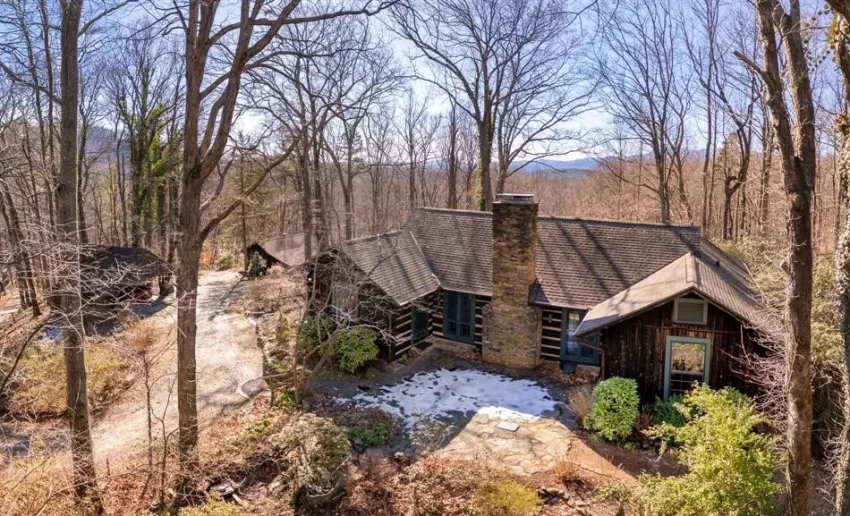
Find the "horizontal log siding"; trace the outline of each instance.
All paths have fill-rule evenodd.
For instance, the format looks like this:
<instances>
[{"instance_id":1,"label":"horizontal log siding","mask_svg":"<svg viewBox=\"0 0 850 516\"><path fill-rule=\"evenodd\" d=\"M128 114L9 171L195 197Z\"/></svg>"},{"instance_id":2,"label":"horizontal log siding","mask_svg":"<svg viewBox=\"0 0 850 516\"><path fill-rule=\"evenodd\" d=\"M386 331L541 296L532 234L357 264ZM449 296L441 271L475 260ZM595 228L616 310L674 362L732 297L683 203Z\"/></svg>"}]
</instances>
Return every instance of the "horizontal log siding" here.
<instances>
[{"instance_id":1,"label":"horizontal log siding","mask_svg":"<svg viewBox=\"0 0 850 516\"><path fill-rule=\"evenodd\" d=\"M443 334L443 291L440 290L431 294L425 298L423 304L431 310L431 314L432 334L441 338L446 338ZM479 349L482 345L483 339L483 309L486 304L490 302L491 298L486 296L476 296L475 311L475 344Z\"/></svg>"},{"instance_id":2,"label":"horizontal log siding","mask_svg":"<svg viewBox=\"0 0 850 516\"><path fill-rule=\"evenodd\" d=\"M752 393L755 387L735 373L744 367L740 359L746 354L755 351L757 345L752 332L742 328L741 322L709 303L707 325L682 324L673 322L673 302L671 302L604 330L602 336L602 346L605 351L605 377L620 376L637 380L641 397L645 402L651 402L657 397L663 396L665 369L666 337L673 336L711 339L712 344L711 361L709 375L709 385L714 388L730 386L747 393Z\"/></svg>"},{"instance_id":3,"label":"horizontal log siding","mask_svg":"<svg viewBox=\"0 0 850 516\"><path fill-rule=\"evenodd\" d=\"M562 309L558 308L543 308L541 311L542 324L541 339L541 359L551 361L560 361L560 352L562 320Z\"/></svg>"},{"instance_id":4,"label":"horizontal log siding","mask_svg":"<svg viewBox=\"0 0 850 516\"><path fill-rule=\"evenodd\" d=\"M393 316L392 335L390 339L386 339L390 345L387 351L387 361L392 362L396 360L409 350L412 344L412 306L405 306L397 309Z\"/></svg>"}]
</instances>

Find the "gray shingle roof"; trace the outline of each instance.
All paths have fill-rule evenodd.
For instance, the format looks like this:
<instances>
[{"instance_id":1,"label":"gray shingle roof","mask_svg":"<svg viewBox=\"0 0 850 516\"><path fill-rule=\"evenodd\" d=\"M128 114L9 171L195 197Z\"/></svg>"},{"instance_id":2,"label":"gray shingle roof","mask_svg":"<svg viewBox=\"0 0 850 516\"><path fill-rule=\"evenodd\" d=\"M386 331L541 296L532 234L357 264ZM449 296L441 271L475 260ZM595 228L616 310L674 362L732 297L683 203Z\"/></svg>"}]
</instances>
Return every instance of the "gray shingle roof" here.
<instances>
[{"instance_id":1,"label":"gray shingle roof","mask_svg":"<svg viewBox=\"0 0 850 516\"><path fill-rule=\"evenodd\" d=\"M737 264L707 246L702 252L686 254L651 275L596 305L587 313L576 332L579 337L633 316L645 310L669 301L685 293L695 292L745 322L756 323L761 319L762 307L755 289L747 277L742 274Z\"/></svg>"},{"instance_id":2,"label":"gray shingle roof","mask_svg":"<svg viewBox=\"0 0 850 516\"><path fill-rule=\"evenodd\" d=\"M700 228L694 227L553 217L540 217L538 221L537 282L532 290L529 302L537 304L588 309L620 294L689 254L699 257L703 294L742 318L751 316L747 309L757 298L750 289L747 273L743 266L703 239ZM367 274L381 255L387 260L372 272L372 280L401 305L439 288L488 296L492 295L492 213L485 212L424 208L418 210L408 223L408 230L346 242L343 246L344 252ZM719 271L703 264L719 261L722 266ZM667 288L659 282L652 287L660 291ZM669 294L679 286L668 286Z\"/></svg>"},{"instance_id":3,"label":"gray shingle roof","mask_svg":"<svg viewBox=\"0 0 850 516\"><path fill-rule=\"evenodd\" d=\"M489 296L492 292L492 214L488 212L424 208L417 211L409 224L425 256L444 289Z\"/></svg>"},{"instance_id":4,"label":"gray shingle roof","mask_svg":"<svg viewBox=\"0 0 850 516\"><path fill-rule=\"evenodd\" d=\"M341 251L380 288L398 304L403 305L419 298L439 288L440 284L432 273L428 263L412 234L407 229L375 236L346 241L341 247Z\"/></svg>"},{"instance_id":5,"label":"gray shingle roof","mask_svg":"<svg viewBox=\"0 0 850 516\"><path fill-rule=\"evenodd\" d=\"M539 284L533 291L531 301L535 303L578 308L588 308L648 276L684 254L700 249L701 229L694 227L549 217L541 217L538 222L539 242L537 253L537 273Z\"/></svg>"}]
</instances>

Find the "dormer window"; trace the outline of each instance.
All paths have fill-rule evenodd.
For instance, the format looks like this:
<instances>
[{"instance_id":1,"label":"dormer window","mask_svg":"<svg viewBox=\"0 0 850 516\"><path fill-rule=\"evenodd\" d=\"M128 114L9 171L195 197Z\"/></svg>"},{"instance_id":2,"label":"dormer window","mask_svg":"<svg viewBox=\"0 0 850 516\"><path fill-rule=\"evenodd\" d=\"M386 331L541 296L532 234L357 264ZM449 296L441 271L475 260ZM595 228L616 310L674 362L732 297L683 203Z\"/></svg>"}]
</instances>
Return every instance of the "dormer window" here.
<instances>
[{"instance_id":1,"label":"dormer window","mask_svg":"<svg viewBox=\"0 0 850 516\"><path fill-rule=\"evenodd\" d=\"M696 324L703 325L707 324L707 320L708 304L706 300L698 298L679 298L674 301L674 308L673 319L675 323L690 324Z\"/></svg>"}]
</instances>

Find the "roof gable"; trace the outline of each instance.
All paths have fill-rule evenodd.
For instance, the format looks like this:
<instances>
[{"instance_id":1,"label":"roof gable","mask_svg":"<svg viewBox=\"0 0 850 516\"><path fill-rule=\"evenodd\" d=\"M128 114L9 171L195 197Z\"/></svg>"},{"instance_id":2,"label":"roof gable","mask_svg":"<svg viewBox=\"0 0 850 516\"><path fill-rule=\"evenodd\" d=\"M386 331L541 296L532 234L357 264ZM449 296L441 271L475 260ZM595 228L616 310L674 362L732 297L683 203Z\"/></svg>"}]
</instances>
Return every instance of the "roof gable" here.
<instances>
[{"instance_id":1,"label":"roof gable","mask_svg":"<svg viewBox=\"0 0 850 516\"><path fill-rule=\"evenodd\" d=\"M492 292L492 213L488 212L422 208L417 211L410 221L409 225L435 275L444 289L489 296Z\"/></svg>"},{"instance_id":2,"label":"roof gable","mask_svg":"<svg viewBox=\"0 0 850 516\"><path fill-rule=\"evenodd\" d=\"M749 280L730 268L724 261L707 252L686 254L644 279L599 303L588 312L575 332L579 337L627 319L647 310L665 303L686 293L695 292L744 322L755 325L760 319L761 305L754 287Z\"/></svg>"},{"instance_id":3,"label":"roof gable","mask_svg":"<svg viewBox=\"0 0 850 516\"><path fill-rule=\"evenodd\" d=\"M375 236L347 241L341 247L341 251L349 259L396 303L402 305L415 300L435 290L440 286L413 235L407 229Z\"/></svg>"}]
</instances>

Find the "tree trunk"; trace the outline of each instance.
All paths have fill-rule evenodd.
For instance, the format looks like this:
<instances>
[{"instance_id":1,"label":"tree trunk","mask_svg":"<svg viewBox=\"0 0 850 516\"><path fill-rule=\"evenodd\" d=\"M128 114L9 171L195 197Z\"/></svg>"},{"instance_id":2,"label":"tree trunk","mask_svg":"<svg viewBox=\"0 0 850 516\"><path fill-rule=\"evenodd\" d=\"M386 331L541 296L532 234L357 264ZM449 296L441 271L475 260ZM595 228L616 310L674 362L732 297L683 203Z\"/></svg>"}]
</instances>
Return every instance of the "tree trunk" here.
<instances>
[{"instance_id":1,"label":"tree trunk","mask_svg":"<svg viewBox=\"0 0 850 516\"><path fill-rule=\"evenodd\" d=\"M760 191L759 225L761 229L761 234L765 236L767 223L769 219L769 197L770 175L772 165L773 145L773 131L770 123L766 120L764 124L765 126L762 137L763 139L762 172Z\"/></svg>"},{"instance_id":2,"label":"tree trunk","mask_svg":"<svg viewBox=\"0 0 850 516\"><path fill-rule=\"evenodd\" d=\"M87 183L86 177L87 173L85 166L85 148L87 144L88 130L86 119L84 117L79 133L79 142L77 152L77 186L76 190L77 200L77 211L79 238L81 244L86 245L89 243L88 231L85 216L85 195Z\"/></svg>"},{"instance_id":3,"label":"tree trunk","mask_svg":"<svg viewBox=\"0 0 850 516\"><path fill-rule=\"evenodd\" d=\"M759 72L765 84L767 104L770 108L775 137L779 147L786 194L789 202L788 225L790 248L786 269L789 275L785 314L787 383L787 416L786 443L788 458L786 469L789 496L788 511L792 516L809 515L809 484L811 468L812 401L811 321L813 264L812 225L811 203L816 164L815 114L805 49L803 41L799 0L791 0L788 13L778 0L757 0L764 69L758 67L741 54L735 54ZM777 27L782 36L787 70L780 69L777 45ZM785 100L784 77L788 78L795 116L789 113Z\"/></svg>"},{"instance_id":4,"label":"tree trunk","mask_svg":"<svg viewBox=\"0 0 850 516\"><path fill-rule=\"evenodd\" d=\"M354 176L353 167L353 152L354 142L350 140L347 146L346 169L345 183L343 186L343 195L345 219L345 240L354 238L354 223L353 200L353 180Z\"/></svg>"},{"instance_id":5,"label":"tree trunk","mask_svg":"<svg viewBox=\"0 0 850 516\"><path fill-rule=\"evenodd\" d=\"M305 262L309 262L312 258L313 236L314 232L313 225L313 216L314 212L313 203L312 183L309 166L307 159L305 137L302 141L302 150L299 156L299 168L301 175L300 182L301 180L302 220L302 229L304 237L304 256Z\"/></svg>"},{"instance_id":6,"label":"tree trunk","mask_svg":"<svg viewBox=\"0 0 850 516\"><path fill-rule=\"evenodd\" d=\"M850 119L850 113L838 113L835 118L835 128L840 144L840 149L836 157L839 176L839 217L842 210L845 218L844 228L837 242L835 267L836 271L836 288L840 311L839 329L843 344L841 375L841 406L843 423L837 439L839 447L833 482L835 489L835 509L839 515L850 515L850 190ZM843 78L843 97L845 109L850 98L850 48L847 41L850 36L850 0L828 0L834 12L835 20L834 24L835 32L831 38L836 62Z\"/></svg>"},{"instance_id":7,"label":"tree trunk","mask_svg":"<svg viewBox=\"0 0 850 516\"><path fill-rule=\"evenodd\" d=\"M841 374L842 409L843 423L838 439L839 449L835 471L835 504L838 514L845 515L850 514L850 202L848 202L850 192L846 192L841 196L845 218L844 228L839 239L836 251L836 283L840 312L839 328L843 343L843 352ZM846 187L850 173L850 121L845 113L836 117L836 126L841 139L841 149L838 158L842 186Z\"/></svg>"},{"instance_id":8,"label":"tree trunk","mask_svg":"<svg viewBox=\"0 0 850 516\"><path fill-rule=\"evenodd\" d=\"M451 113L449 132L449 146L447 159L448 173L448 177L447 207L450 209L457 209L457 182L458 170L457 147L457 133L458 129L457 124L457 112L453 109Z\"/></svg>"},{"instance_id":9,"label":"tree trunk","mask_svg":"<svg viewBox=\"0 0 850 516\"><path fill-rule=\"evenodd\" d=\"M723 210L722 227L723 225L722 234L723 240L731 240L732 220L731 214L732 208L732 198L734 194L734 190L730 188L730 183L731 181L728 177L724 182L724 197Z\"/></svg>"},{"instance_id":10,"label":"tree trunk","mask_svg":"<svg viewBox=\"0 0 850 516\"><path fill-rule=\"evenodd\" d=\"M68 417L70 425L74 488L77 499L92 505L99 514L103 512L97 485L93 449L90 426L84 346L85 337L81 307L78 233L77 184L77 124L79 93L78 39L82 0L70 0L62 5L61 38L61 92L62 96L61 115L60 167L58 184L56 189L58 230L65 248L61 250L63 271L58 276L60 314L65 341L65 356Z\"/></svg>"},{"instance_id":11,"label":"tree trunk","mask_svg":"<svg viewBox=\"0 0 850 516\"><path fill-rule=\"evenodd\" d=\"M21 225L19 216L10 193L5 183L0 182L0 194L3 198L4 203L4 217L8 230L10 242L15 260L19 286L22 294L21 299L21 308L31 308L33 317L38 317L42 314L37 295L34 276L34 270L31 257L24 244L24 235Z\"/></svg>"},{"instance_id":12,"label":"tree trunk","mask_svg":"<svg viewBox=\"0 0 850 516\"><path fill-rule=\"evenodd\" d=\"M475 174L475 181L476 195L475 206L478 211L488 211L492 210L493 195L491 180L491 172L490 168L492 157L492 123L489 119L489 116L485 116L485 120L478 123L478 162Z\"/></svg>"},{"instance_id":13,"label":"tree trunk","mask_svg":"<svg viewBox=\"0 0 850 516\"><path fill-rule=\"evenodd\" d=\"M199 171L185 173L182 188L183 196L179 220L181 235L179 242L176 292L178 309L177 326L177 384L179 423L179 438L178 442L181 478L179 482L181 496L192 495L200 468L198 453L198 428L196 370L196 352L195 348L197 328L196 313L199 262L203 241L199 238L200 230L200 214L201 186L198 181Z\"/></svg>"}]
</instances>

